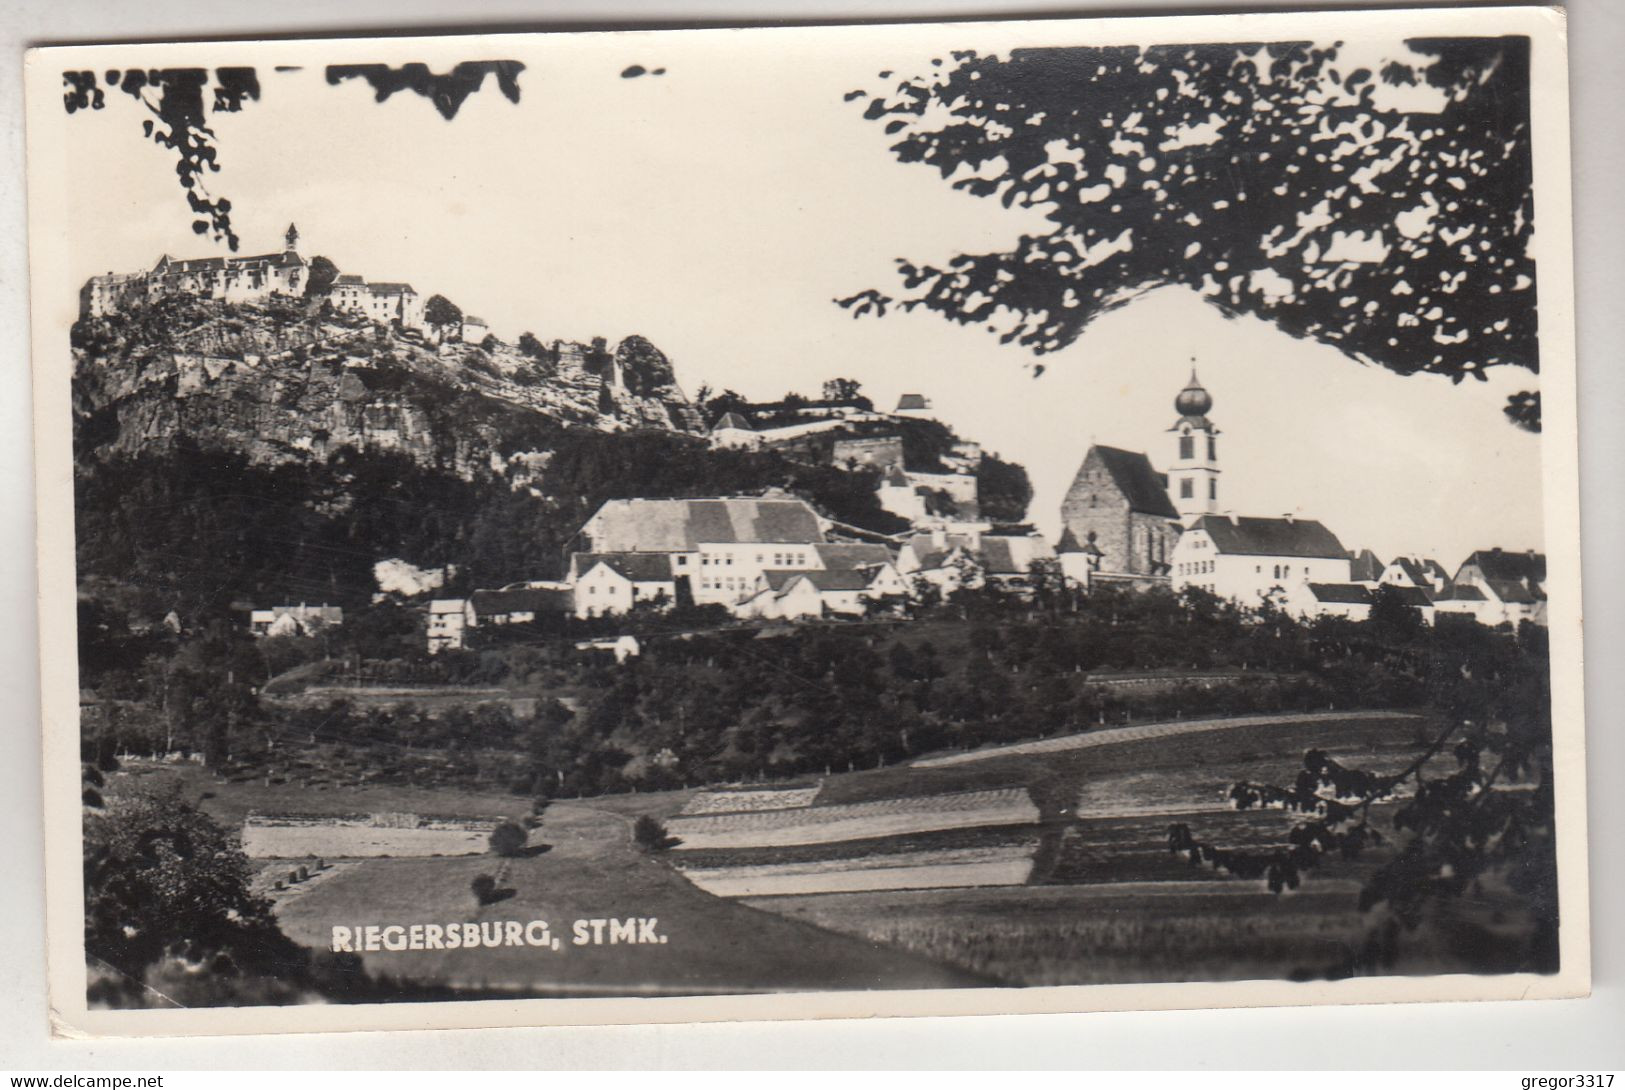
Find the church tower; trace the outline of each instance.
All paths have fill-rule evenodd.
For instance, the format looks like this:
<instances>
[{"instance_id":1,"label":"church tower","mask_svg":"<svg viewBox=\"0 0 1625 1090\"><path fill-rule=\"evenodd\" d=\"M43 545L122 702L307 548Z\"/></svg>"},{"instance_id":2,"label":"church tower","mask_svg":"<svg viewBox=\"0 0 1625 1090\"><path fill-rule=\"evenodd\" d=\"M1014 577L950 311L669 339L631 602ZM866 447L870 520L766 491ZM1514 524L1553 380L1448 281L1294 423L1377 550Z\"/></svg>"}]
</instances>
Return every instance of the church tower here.
<instances>
[{"instance_id":1,"label":"church tower","mask_svg":"<svg viewBox=\"0 0 1625 1090\"><path fill-rule=\"evenodd\" d=\"M1207 416L1213 405L1213 398L1199 382L1193 369L1189 384L1176 396L1175 407L1180 416L1170 431L1175 437L1175 451L1168 472L1168 495L1186 526L1201 515L1220 512L1217 438L1219 431Z\"/></svg>"},{"instance_id":2,"label":"church tower","mask_svg":"<svg viewBox=\"0 0 1625 1090\"><path fill-rule=\"evenodd\" d=\"M290 223L285 234L285 253L292 253L296 252L299 237L299 233L295 224Z\"/></svg>"}]
</instances>

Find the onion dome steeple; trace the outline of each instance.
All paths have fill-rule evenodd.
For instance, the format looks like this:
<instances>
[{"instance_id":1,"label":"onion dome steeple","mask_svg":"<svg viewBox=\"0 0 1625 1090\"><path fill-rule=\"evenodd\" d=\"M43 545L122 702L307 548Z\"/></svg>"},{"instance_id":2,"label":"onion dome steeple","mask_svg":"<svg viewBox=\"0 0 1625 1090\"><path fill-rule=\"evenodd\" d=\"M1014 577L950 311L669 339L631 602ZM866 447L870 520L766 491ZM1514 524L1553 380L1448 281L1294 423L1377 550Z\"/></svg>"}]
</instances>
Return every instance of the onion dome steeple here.
<instances>
[{"instance_id":1,"label":"onion dome steeple","mask_svg":"<svg viewBox=\"0 0 1625 1090\"><path fill-rule=\"evenodd\" d=\"M1176 396L1175 407L1182 417L1204 418L1213 406L1213 400L1210 394L1200 383L1193 368L1189 383Z\"/></svg>"}]
</instances>

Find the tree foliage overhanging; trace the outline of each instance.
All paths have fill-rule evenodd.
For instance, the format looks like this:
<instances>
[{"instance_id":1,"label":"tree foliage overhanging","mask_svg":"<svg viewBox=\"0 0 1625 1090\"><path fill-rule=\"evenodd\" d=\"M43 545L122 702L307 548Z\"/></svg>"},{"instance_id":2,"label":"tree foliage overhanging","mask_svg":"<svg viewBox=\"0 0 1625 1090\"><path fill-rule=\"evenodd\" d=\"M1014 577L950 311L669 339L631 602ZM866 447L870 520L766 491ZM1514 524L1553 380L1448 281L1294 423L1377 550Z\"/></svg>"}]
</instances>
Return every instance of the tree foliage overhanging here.
<instances>
[{"instance_id":1,"label":"tree foliage overhanging","mask_svg":"<svg viewBox=\"0 0 1625 1090\"><path fill-rule=\"evenodd\" d=\"M983 324L1039 355L1067 347L1098 316L1155 287L1184 284L1230 315L1251 315L1401 374L1440 372L1456 381L1507 365L1538 371L1535 267L1527 247L1533 231L1527 37L1412 40L1375 72L1342 59L1342 44L1274 43L1023 49L1004 57L961 52L885 89L853 91L847 98L866 100L865 118L884 123L898 161L932 166L959 190L1042 211L1053 227L1003 252L959 254L942 267L901 258L902 298L871 288L839 302L859 314L923 306L957 322ZM1538 429L1538 395L1514 396L1507 415L1522 427Z\"/></svg>"}]
</instances>

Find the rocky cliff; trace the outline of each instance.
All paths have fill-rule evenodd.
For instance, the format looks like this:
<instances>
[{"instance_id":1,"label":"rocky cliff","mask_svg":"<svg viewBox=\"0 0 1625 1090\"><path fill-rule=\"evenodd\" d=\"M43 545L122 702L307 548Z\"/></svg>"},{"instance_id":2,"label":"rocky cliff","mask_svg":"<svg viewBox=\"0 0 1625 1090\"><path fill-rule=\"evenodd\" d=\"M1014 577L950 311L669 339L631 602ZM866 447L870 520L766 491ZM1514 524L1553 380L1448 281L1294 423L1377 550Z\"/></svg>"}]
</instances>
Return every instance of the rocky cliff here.
<instances>
[{"instance_id":1,"label":"rocky cliff","mask_svg":"<svg viewBox=\"0 0 1625 1090\"><path fill-rule=\"evenodd\" d=\"M549 434L569 425L609 431L643 427L696 434L704 429L700 416L678 386L667 358L643 337L629 337L618 345L527 341L528 352L488 337L482 344L444 343L313 305L280 300L257 306L172 298L124 313L81 320L73 330L76 457L81 461L157 449L183 440L204 448L236 449L263 463L322 458L344 447L401 451L427 466L453 470L465 478L503 466L512 455L547 450Z\"/></svg>"}]
</instances>

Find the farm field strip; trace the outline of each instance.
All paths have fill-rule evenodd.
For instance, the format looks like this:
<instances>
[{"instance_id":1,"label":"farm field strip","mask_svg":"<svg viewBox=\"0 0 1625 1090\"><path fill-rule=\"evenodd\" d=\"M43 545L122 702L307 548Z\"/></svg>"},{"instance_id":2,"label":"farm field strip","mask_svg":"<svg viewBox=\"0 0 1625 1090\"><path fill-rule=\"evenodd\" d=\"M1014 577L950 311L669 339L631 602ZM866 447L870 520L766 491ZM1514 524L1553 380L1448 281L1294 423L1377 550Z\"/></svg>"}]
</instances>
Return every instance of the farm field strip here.
<instances>
[{"instance_id":1,"label":"farm field strip","mask_svg":"<svg viewBox=\"0 0 1625 1090\"><path fill-rule=\"evenodd\" d=\"M668 831L682 839L676 850L762 847L820 843L921 833L947 829L1036 823L1041 815L1024 788L905 798L844 805L672 819Z\"/></svg>"},{"instance_id":2,"label":"farm field strip","mask_svg":"<svg viewBox=\"0 0 1625 1090\"><path fill-rule=\"evenodd\" d=\"M717 790L701 792L691 797L679 812L679 816L768 811L802 808L812 805L821 788L814 786L809 788L746 790Z\"/></svg>"},{"instance_id":3,"label":"farm field strip","mask_svg":"<svg viewBox=\"0 0 1625 1090\"><path fill-rule=\"evenodd\" d=\"M789 874L741 874L708 872L689 876L697 887L712 895L728 898L788 896L835 893L1016 886L1026 883L1032 868L1032 859L1027 859ZM733 868L752 871L757 868Z\"/></svg>"},{"instance_id":4,"label":"farm field strip","mask_svg":"<svg viewBox=\"0 0 1625 1090\"><path fill-rule=\"evenodd\" d=\"M1375 710L1313 713L1289 713L1192 720L1178 720L1088 731L1056 738L981 749L910 762L909 767L924 769L949 767L1002 757L1060 752L1135 741L1210 731L1279 724L1302 724L1331 721L1398 719L1422 718L1414 713Z\"/></svg>"},{"instance_id":5,"label":"farm field strip","mask_svg":"<svg viewBox=\"0 0 1625 1090\"><path fill-rule=\"evenodd\" d=\"M273 826L246 824L242 836L243 851L251 858L303 859L313 856L324 858L360 858L390 856L411 857L477 855L487 851L488 829L442 828L394 828L363 825L324 825L310 824Z\"/></svg>"}]
</instances>

